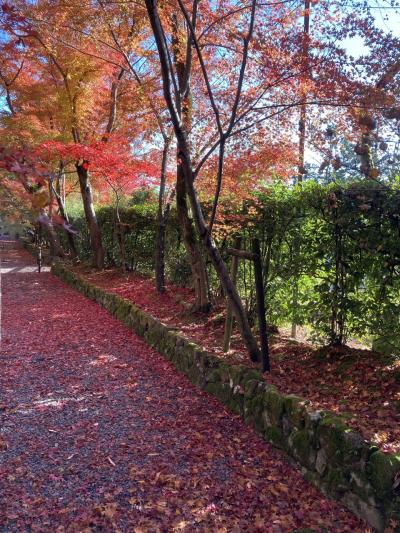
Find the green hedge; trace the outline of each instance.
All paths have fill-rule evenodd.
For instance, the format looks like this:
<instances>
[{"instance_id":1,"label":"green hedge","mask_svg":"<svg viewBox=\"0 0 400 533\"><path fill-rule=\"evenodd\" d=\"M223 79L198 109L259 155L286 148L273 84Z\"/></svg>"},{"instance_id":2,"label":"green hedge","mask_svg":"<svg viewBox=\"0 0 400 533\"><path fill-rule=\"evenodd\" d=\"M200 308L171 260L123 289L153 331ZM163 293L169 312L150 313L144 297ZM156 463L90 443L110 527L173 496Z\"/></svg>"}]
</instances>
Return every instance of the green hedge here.
<instances>
[{"instance_id":1,"label":"green hedge","mask_svg":"<svg viewBox=\"0 0 400 533\"><path fill-rule=\"evenodd\" d=\"M293 321L311 326L314 337L324 342L345 342L348 337L373 340L381 350L396 351L400 333L400 192L396 185L388 187L371 181L360 181L344 188L333 184L327 186L308 181L301 187L273 186L247 203L240 212L225 210L223 223L217 229L218 243L226 260L230 260L225 250L231 245L238 226L243 237L244 246L250 248L250 239L256 236L261 239L269 323L280 325ZM153 273L157 207L153 204L120 209L121 220L125 225L125 237L127 260L130 267L148 273ZM186 260L175 211L172 209L167 228L166 274L175 283L187 284L190 280L190 272ZM115 231L115 213L113 207L102 207L98 211L108 263L117 265L121 262ZM255 299L252 267L248 262L242 262L239 270L238 285L251 319L255 317ZM83 218L79 217L73 223L80 229L79 252L82 258L88 258L90 254L88 237ZM219 285L215 274L208 264L213 293L219 294Z\"/></svg>"}]
</instances>

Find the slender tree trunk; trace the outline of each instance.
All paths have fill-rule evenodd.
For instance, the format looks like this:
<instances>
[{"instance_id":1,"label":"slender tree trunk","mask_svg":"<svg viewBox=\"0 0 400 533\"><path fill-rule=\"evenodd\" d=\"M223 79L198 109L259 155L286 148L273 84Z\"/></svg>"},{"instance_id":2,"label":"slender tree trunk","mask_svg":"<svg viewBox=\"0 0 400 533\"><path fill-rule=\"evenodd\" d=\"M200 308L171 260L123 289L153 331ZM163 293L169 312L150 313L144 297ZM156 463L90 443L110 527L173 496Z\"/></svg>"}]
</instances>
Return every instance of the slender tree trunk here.
<instances>
[{"instance_id":1,"label":"slender tree trunk","mask_svg":"<svg viewBox=\"0 0 400 533\"><path fill-rule=\"evenodd\" d=\"M57 176L57 186L55 189L53 183L51 183L52 191L56 199L60 214L64 219L69 224L69 218L66 209L65 205L64 186L61 190L61 183L60 185L61 180L65 180L64 172L61 176ZM68 243L71 253L72 257L75 258L77 257L77 252L75 243L74 236L70 231L66 231Z\"/></svg>"},{"instance_id":2,"label":"slender tree trunk","mask_svg":"<svg viewBox=\"0 0 400 533\"><path fill-rule=\"evenodd\" d=\"M76 259L77 255L77 253L74 236L70 231L67 231L66 233L67 235L68 245L70 249L71 253L71 257L74 259Z\"/></svg>"},{"instance_id":3,"label":"slender tree trunk","mask_svg":"<svg viewBox=\"0 0 400 533\"><path fill-rule=\"evenodd\" d=\"M90 240L92 252L93 266L100 269L104 267L104 252L101 239L101 234L94 208L92 190L87 170L81 165L77 164L76 166L84 208L85 215L90 234Z\"/></svg>"},{"instance_id":4,"label":"slender tree trunk","mask_svg":"<svg viewBox=\"0 0 400 533\"><path fill-rule=\"evenodd\" d=\"M209 286L207 273L203 256L196 235L196 231L192 221L189 215L189 210L187 202L186 183L182 165L178 164L177 169L176 199L177 213L187 257L191 270L192 278L194 286L196 299L195 306L195 311L205 312L209 312L211 305L209 295Z\"/></svg>"},{"instance_id":5,"label":"slender tree trunk","mask_svg":"<svg viewBox=\"0 0 400 533\"><path fill-rule=\"evenodd\" d=\"M252 239L252 250L255 256L254 261L254 270L256 291L257 307L258 321L262 354L262 361L263 363L262 368L263 372L270 371L269 343L268 336L266 316L265 300L263 276L262 268L261 253L259 239Z\"/></svg>"},{"instance_id":6,"label":"slender tree trunk","mask_svg":"<svg viewBox=\"0 0 400 533\"><path fill-rule=\"evenodd\" d=\"M165 242L166 222L164 210L159 208L157 220L156 240L155 261L156 289L158 293L164 293L166 289L165 288Z\"/></svg>"},{"instance_id":7,"label":"slender tree trunk","mask_svg":"<svg viewBox=\"0 0 400 533\"><path fill-rule=\"evenodd\" d=\"M182 164L178 156L177 171L176 196L177 213L187 257L191 270L196 299L194 311L207 312L211 309L209 283L205 263L195 227L189 213L185 176ZM187 134L186 141L190 147L190 134L192 127L193 98L191 92L190 84L191 58L188 62L188 53L191 57L190 46L187 38L182 37L185 33L185 23L181 16L175 13L170 17L173 29L172 36L172 47L174 60L181 97L180 110L181 119Z\"/></svg>"},{"instance_id":8,"label":"slender tree trunk","mask_svg":"<svg viewBox=\"0 0 400 533\"><path fill-rule=\"evenodd\" d=\"M302 103L300 108L299 131L299 154L298 177L297 182L301 185L305 172L305 154L306 132L306 121L307 113L306 100L307 94L305 90L302 90ZM292 298L293 317L292 321L291 334L292 338L296 338L297 334L298 312L299 282L299 270L298 266L300 250L300 240L296 239L294 246L295 270L294 274ZM303 73L302 78L306 79L310 76L307 71L309 64L309 44L310 22L310 14L311 4L310 0L304 0L303 45Z\"/></svg>"},{"instance_id":9,"label":"slender tree trunk","mask_svg":"<svg viewBox=\"0 0 400 533\"><path fill-rule=\"evenodd\" d=\"M39 223L42 233L46 234L49 244L49 249L50 259L51 263L54 257L64 257L64 253L60 244L58 236L52 224L47 224ZM42 210L42 211L44 215L44 210Z\"/></svg>"},{"instance_id":10,"label":"slender tree trunk","mask_svg":"<svg viewBox=\"0 0 400 533\"><path fill-rule=\"evenodd\" d=\"M59 236L51 223L50 225L45 225L45 229L49 239L50 249L49 251L50 255L50 261L52 262L54 257L64 257L64 252L61 245L60 241ZM52 188L49 182L48 190L49 192L50 202L48 210L48 215L51 221L52 217L52 208L53 200L54 196Z\"/></svg>"},{"instance_id":11,"label":"slender tree trunk","mask_svg":"<svg viewBox=\"0 0 400 533\"><path fill-rule=\"evenodd\" d=\"M184 169L188 196L190 200L195 222L202 241L207 251L225 292L231 303L232 307L237 323L251 360L257 362L261 360L261 355L255 338L251 330L247 315L235 285L230 277L227 267L213 239L210 235L208 231L200 203L195 190L193 180L193 173L190 166L186 164ZM186 160L184 154L180 151L181 160Z\"/></svg>"},{"instance_id":12,"label":"slender tree trunk","mask_svg":"<svg viewBox=\"0 0 400 533\"><path fill-rule=\"evenodd\" d=\"M233 325L233 315L231 303L227 299L227 307L226 314L224 335L223 348L224 353L227 353L229 351L230 347ZM239 257L235 255L232 258L231 271L230 275L231 275L232 282L236 285L239 263ZM241 237L239 236L235 238L234 247L235 249L239 250L241 246Z\"/></svg>"},{"instance_id":13,"label":"slender tree trunk","mask_svg":"<svg viewBox=\"0 0 400 533\"><path fill-rule=\"evenodd\" d=\"M115 231L120 251L122 272L123 271L125 274L127 265L126 258L125 237L125 233L123 223L122 225L119 209L119 197L117 194L116 198L115 219Z\"/></svg>"},{"instance_id":14,"label":"slender tree trunk","mask_svg":"<svg viewBox=\"0 0 400 533\"><path fill-rule=\"evenodd\" d=\"M342 229L338 221L338 210L334 208L334 228L335 250L335 272L334 291L332 299L331 333L331 344L342 346L345 340L344 335L345 324L346 318L344 306L345 288L345 282L343 258L343 234Z\"/></svg>"},{"instance_id":15,"label":"slender tree trunk","mask_svg":"<svg viewBox=\"0 0 400 533\"><path fill-rule=\"evenodd\" d=\"M64 257L64 254L65 255L60 243L59 237L56 232L53 226L49 225L50 226L45 226L46 232L48 236L50 245L50 260L52 261L54 257Z\"/></svg>"},{"instance_id":16,"label":"slender tree trunk","mask_svg":"<svg viewBox=\"0 0 400 533\"><path fill-rule=\"evenodd\" d=\"M170 62L165 42L165 37L155 0L145 0L148 14L159 54L164 96L174 128L178 150L177 156L185 182L186 193L190 201L192 211L197 230L217 273L226 295L230 299L236 320L250 357L251 361L261 361L261 355L255 338L251 330L247 315L235 286L231 279L227 268L216 245L207 228L203 213L194 185L194 175L187 135L187 130L181 120L180 111L175 105L176 101L171 92L171 77ZM187 50L190 51L190 45Z\"/></svg>"},{"instance_id":17,"label":"slender tree trunk","mask_svg":"<svg viewBox=\"0 0 400 533\"><path fill-rule=\"evenodd\" d=\"M165 206L166 171L167 167L170 138L165 138L164 143L161 166L160 185L158 203L157 225L156 232L155 266L156 282L156 288L157 292L161 293L165 292L165 239L166 223L169 210L169 206Z\"/></svg>"},{"instance_id":18,"label":"slender tree trunk","mask_svg":"<svg viewBox=\"0 0 400 533\"><path fill-rule=\"evenodd\" d=\"M371 171L373 168L372 152L373 138L373 128L368 125L361 125L362 132L361 136L360 161L360 170L364 177L368 179L371 175ZM374 121L371 117L371 123Z\"/></svg>"},{"instance_id":19,"label":"slender tree trunk","mask_svg":"<svg viewBox=\"0 0 400 533\"><path fill-rule=\"evenodd\" d=\"M49 236L49 241L50 247L49 251L50 255L50 261L59 253L56 252L58 237L56 241L56 234L54 230L54 227L49 225L47 229L47 232ZM54 196L50 181L48 184L48 190L50 201L48 208L48 215L51 221L53 214L52 212L53 208L53 200Z\"/></svg>"},{"instance_id":20,"label":"slender tree trunk","mask_svg":"<svg viewBox=\"0 0 400 533\"><path fill-rule=\"evenodd\" d=\"M116 223L116 231L119 248L120 248L121 262L121 263L122 270L125 274L127 266L126 257L125 242L124 229L118 217Z\"/></svg>"}]
</instances>

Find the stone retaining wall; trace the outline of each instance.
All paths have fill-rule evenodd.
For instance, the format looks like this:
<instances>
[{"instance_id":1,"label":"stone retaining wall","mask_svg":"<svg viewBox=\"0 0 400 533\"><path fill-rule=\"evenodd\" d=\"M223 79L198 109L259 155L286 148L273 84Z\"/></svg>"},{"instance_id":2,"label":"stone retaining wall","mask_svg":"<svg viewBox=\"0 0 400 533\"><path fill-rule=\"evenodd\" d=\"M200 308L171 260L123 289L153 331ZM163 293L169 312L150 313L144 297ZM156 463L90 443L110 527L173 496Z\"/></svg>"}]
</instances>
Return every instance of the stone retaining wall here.
<instances>
[{"instance_id":1,"label":"stone retaining wall","mask_svg":"<svg viewBox=\"0 0 400 533\"><path fill-rule=\"evenodd\" d=\"M285 452L301 466L303 475L324 493L336 499L379 531L389 524L390 519L397 520L400 532L400 487L396 487L400 477L400 455L382 453L377 447L366 441L357 433L346 426L345 419L328 412L310 410L308 401L296 396L281 393L276 387L265 382L259 372L242 366L232 366L186 339L178 332L140 309L131 302L91 284L78 276L61 263L56 263L52 268L53 273L91 299L99 303L113 315L145 339L147 343L158 350L194 383L202 389L215 396L232 411L239 414L272 444Z\"/></svg>"}]
</instances>

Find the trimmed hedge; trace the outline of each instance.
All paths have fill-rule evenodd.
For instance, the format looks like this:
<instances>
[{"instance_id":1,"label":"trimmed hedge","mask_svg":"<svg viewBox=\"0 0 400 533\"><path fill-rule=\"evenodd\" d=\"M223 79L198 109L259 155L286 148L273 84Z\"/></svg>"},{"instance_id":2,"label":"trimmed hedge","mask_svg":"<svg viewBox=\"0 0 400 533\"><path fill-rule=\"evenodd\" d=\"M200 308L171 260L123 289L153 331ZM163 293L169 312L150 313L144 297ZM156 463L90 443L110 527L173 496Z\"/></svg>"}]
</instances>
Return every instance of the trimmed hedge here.
<instances>
[{"instance_id":1,"label":"trimmed hedge","mask_svg":"<svg viewBox=\"0 0 400 533\"><path fill-rule=\"evenodd\" d=\"M348 338L361 339L383 353L400 353L400 191L398 182L384 186L370 180L349 183L342 187L337 184L322 185L308 180L300 188L275 184L254 195L242 206L223 203L220 207L213 233L225 261L231 261L227 249L232 246L235 235L242 235L242 247L250 248L252 238L258 237L261 245L268 323L284 326L293 321L311 328L313 337L323 343L345 343ZM126 260L129 268L145 273L154 272L154 248L156 229L156 202L150 198L147 204L119 208L124 230ZM166 228L166 275L175 284L190 284L190 273L175 210L172 207ZM103 206L97 210L107 262L111 265L121 265L121 257L116 234L116 215L113 206ZM247 262L241 260L237 282L238 288L252 322L256 321L256 307L252 266ZM90 241L84 217L80 216L73 221L80 232L77 242L80 259L90 258ZM219 282L206 253L204 254L213 295L219 295ZM210 208L208 204L202 204L206 214Z\"/></svg>"},{"instance_id":2,"label":"trimmed hedge","mask_svg":"<svg viewBox=\"0 0 400 533\"><path fill-rule=\"evenodd\" d=\"M396 476L400 476L400 455L382 453L377 447L366 441L357 433L346 426L345 419L328 412L310 410L308 401L299 397L282 393L274 386L264 381L259 371L241 366L233 366L205 351L199 346L183 337L180 333L140 309L130 301L110 293L82 279L60 262L52 266L53 273L89 298L99 303L114 316L143 338L167 358L197 386L216 397L231 410L239 414L274 446L284 451L300 465L306 478L328 495L338 500L380 532L391 519L400 520L400 497L394 486Z\"/></svg>"}]
</instances>

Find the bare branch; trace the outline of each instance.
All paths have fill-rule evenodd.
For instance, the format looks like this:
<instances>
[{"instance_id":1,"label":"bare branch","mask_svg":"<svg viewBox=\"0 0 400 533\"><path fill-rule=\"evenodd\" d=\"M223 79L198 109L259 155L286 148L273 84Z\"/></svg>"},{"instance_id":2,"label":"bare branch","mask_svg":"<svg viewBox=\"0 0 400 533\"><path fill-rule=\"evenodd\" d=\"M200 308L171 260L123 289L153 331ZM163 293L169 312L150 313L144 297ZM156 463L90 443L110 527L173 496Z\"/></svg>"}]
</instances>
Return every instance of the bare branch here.
<instances>
[{"instance_id":1,"label":"bare branch","mask_svg":"<svg viewBox=\"0 0 400 533\"><path fill-rule=\"evenodd\" d=\"M179 5L182 12L185 18L187 24L190 31L192 41L197 53L202 73L206 86L211 106L213 110L215 117L217 125L218 130L221 136L223 136L223 131L219 111L214 98L212 90L207 71L199 44L197 38L195 34L195 30L193 26L189 15L182 1L183 0L178 0Z\"/></svg>"}]
</instances>

